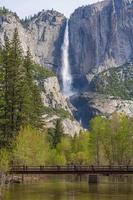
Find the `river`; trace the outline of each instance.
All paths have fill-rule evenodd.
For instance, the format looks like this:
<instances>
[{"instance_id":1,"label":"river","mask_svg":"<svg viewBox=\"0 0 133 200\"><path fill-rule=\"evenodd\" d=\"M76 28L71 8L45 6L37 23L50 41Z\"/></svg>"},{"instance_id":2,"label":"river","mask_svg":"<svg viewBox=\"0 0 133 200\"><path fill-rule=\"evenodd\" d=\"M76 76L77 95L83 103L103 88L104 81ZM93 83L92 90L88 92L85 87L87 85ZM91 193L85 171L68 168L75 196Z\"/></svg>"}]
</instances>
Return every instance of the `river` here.
<instances>
[{"instance_id":1,"label":"river","mask_svg":"<svg viewBox=\"0 0 133 200\"><path fill-rule=\"evenodd\" d=\"M57 177L58 178L51 179L47 179L44 181L40 181L39 183L29 184L28 183L22 184L16 184L10 186L6 189L5 194L4 200L133 200L133 183L120 182L116 182L108 181L106 178L102 180L99 184L95 184L89 185L88 184L86 180L80 182L78 181L67 180L64 178L60 179Z\"/></svg>"}]
</instances>

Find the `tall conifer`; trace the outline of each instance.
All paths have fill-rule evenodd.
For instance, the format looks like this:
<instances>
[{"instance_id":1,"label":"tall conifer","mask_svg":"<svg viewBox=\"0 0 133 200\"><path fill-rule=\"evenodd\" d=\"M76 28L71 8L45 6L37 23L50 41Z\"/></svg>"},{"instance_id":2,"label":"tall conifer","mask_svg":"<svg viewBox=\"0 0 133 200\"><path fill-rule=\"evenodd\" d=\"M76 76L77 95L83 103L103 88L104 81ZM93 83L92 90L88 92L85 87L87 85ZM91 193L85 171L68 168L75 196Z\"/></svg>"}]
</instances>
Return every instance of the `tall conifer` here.
<instances>
[{"instance_id":1,"label":"tall conifer","mask_svg":"<svg viewBox=\"0 0 133 200\"><path fill-rule=\"evenodd\" d=\"M41 127L41 122L43 106L41 98L41 92L40 94L39 84L35 80L35 76L36 70L34 70L35 65L32 60L29 48L26 55L24 58L17 29L15 29L11 42L5 34L5 44L1 52L0 63L0 139L9 142L12 138L16 136L22 126L29 124L36 127Z\"/></svg>"}]
</instances>

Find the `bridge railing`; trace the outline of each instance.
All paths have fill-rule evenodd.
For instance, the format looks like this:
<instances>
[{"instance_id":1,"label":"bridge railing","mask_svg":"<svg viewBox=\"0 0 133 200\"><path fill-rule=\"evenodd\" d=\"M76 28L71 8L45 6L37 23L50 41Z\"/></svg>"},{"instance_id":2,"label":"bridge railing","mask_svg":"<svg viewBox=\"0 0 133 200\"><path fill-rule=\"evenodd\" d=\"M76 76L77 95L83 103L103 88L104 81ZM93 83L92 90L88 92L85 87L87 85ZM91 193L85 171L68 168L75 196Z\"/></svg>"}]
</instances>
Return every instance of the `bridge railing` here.
<instances>
[{"instance_id":1,"label":"bridge railing","mask_svg":"<svg viewBox=\"0 0 133 200\"><path fill-rule=\"evenodd\" d=\"M10 169L10 171L37 171L35 172L40 171L47 171L45 172L49 171L53 172L60 171L69 171L67 172L76 171L80 171L80 172L84 171L93 172L91 171L103 172L101 171L105 172L108 171L106 172L128 171L133 171L133 166L121 166L123 165L117 166L87 166L73 165L69 165L67 166L12 166Z\"/></svg>"}]
</instances>

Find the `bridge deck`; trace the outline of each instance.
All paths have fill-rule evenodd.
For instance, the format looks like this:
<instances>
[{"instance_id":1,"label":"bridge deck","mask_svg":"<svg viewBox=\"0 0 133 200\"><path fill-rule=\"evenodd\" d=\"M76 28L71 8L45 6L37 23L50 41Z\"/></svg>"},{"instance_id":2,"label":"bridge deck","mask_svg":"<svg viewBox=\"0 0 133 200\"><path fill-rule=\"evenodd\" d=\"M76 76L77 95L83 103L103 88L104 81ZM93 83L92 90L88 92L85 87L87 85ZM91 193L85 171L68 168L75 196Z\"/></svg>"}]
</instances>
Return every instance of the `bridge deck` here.
<instances>
[{"instance_id":1,"label":"bridge deck","mask_svg":"<svg viewBox=\"0 0 133 200\"><path fill-rule=\"evenodd\" d=\"M33 166L35 167L27 166L13 166L9 171L10 174L52 174L50 175L59 174L103 174L107 175L112 174L133 174L133 166L47 166Z\"/></svg>"}]
</instances>

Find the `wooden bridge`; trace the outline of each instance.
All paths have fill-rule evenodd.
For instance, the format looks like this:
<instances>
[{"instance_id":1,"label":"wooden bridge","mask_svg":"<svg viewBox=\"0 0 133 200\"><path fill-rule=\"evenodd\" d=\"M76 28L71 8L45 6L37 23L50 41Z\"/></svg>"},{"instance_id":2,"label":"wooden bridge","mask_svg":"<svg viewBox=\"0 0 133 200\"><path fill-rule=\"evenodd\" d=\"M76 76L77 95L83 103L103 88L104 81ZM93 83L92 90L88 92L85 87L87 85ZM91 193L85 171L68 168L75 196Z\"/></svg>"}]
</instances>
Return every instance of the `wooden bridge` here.
<instances>
[{"instance_id":1,"label":"wooden bridge","mask_svg":"<svg viewBox=\"0 0 133 200\"><path fill-rule=\"evenodd\" d=\"M8 172L8 173L13 174L49 174L53 175L60 174L77 174L81 175L85 174L92 175L107 175L116 174L120 175L125 174L133 174L133 166L77 166L73 165L75 166L33 166L15 166L11 167L11 168Z\"/></svg>"}]
</instances>

